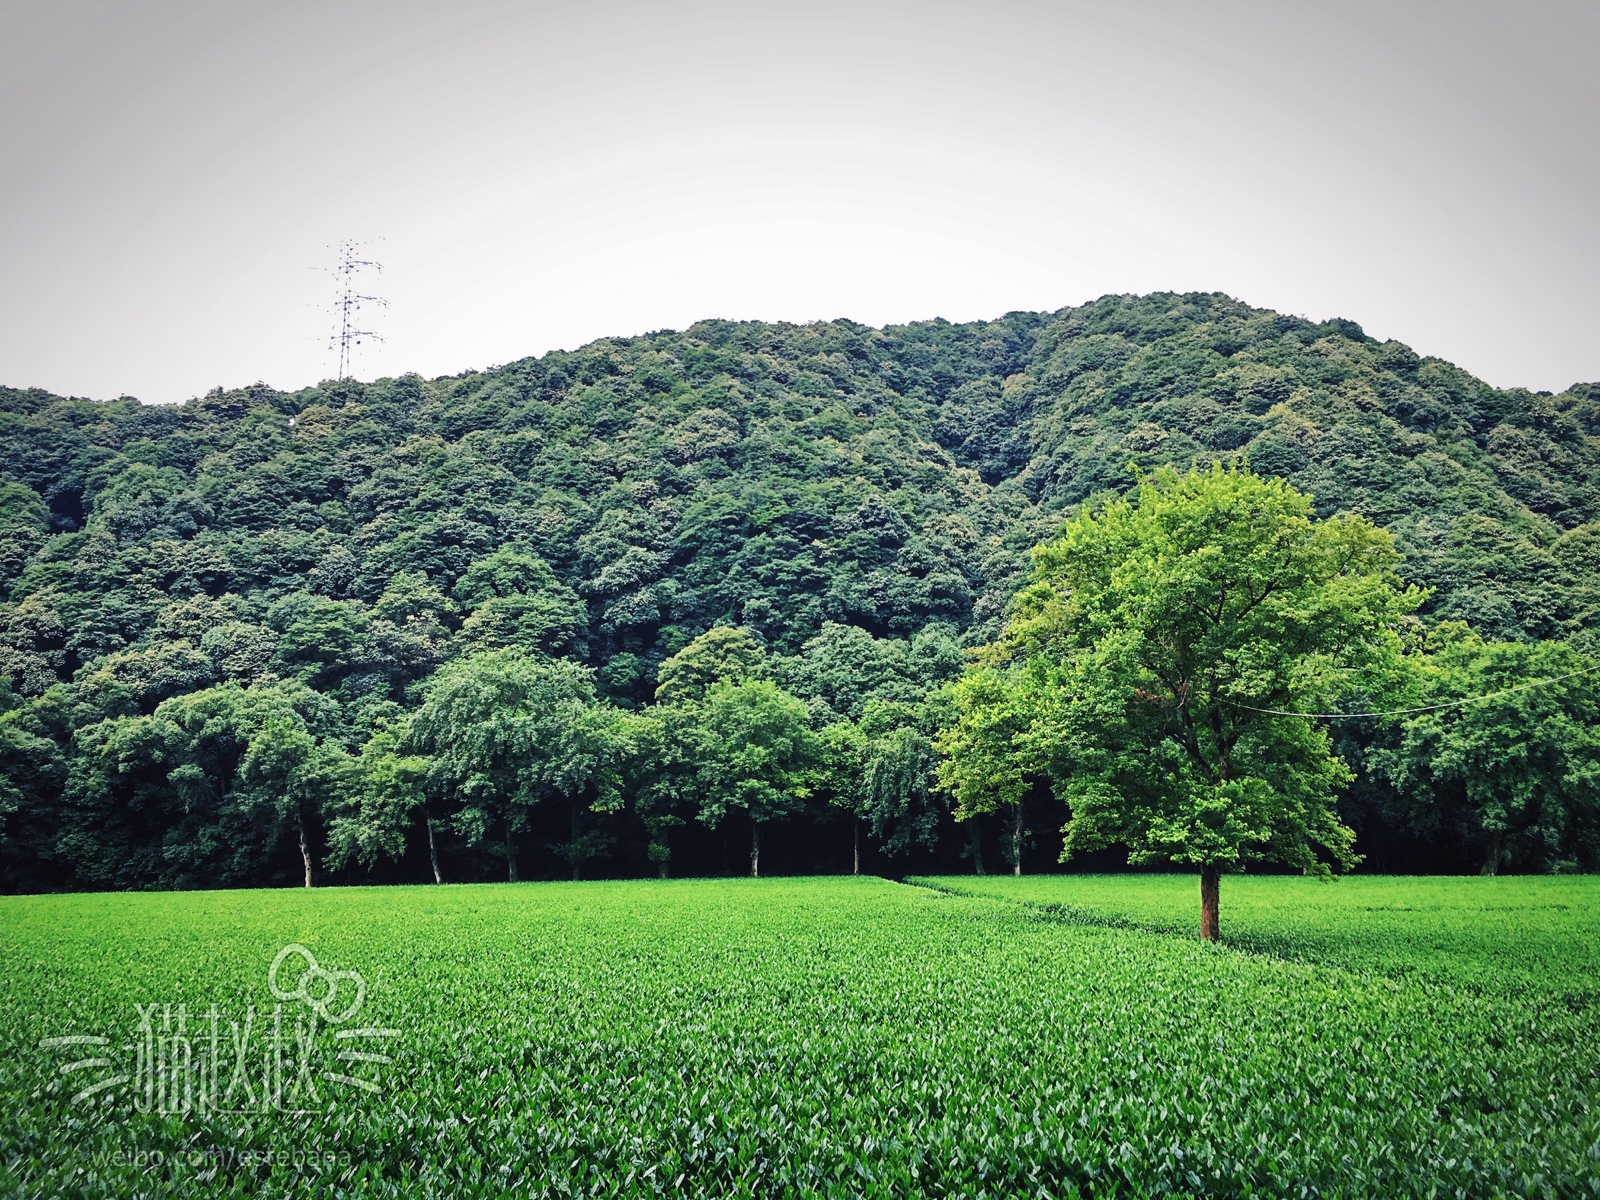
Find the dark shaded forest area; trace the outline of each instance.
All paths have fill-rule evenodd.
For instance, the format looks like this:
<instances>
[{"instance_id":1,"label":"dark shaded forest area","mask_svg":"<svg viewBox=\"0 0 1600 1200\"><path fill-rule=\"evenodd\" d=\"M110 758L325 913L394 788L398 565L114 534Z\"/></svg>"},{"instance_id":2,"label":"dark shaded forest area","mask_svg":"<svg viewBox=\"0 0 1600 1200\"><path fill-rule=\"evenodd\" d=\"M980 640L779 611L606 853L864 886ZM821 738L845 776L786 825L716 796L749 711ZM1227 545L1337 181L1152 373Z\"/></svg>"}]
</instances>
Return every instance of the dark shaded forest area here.
<instances>
[{"instance_id":1,"label":"dark shaded forest area","mask_svg":"<svg viewBox=\"0 0 1600 1200\"><path fill-rule=\"evenodd\" d=\"M332 382L289 394L259 384L164 407L0 388L0 564L7 600L0 607L0 886L9 891L486 879L744 873L758 845L765 872L861 870L1005 869L999 824L957 825L933 784L933 741L966 649L996 639L1036 546L1082 505L1131 488L1137 469L1237 457L1314 495L1316 516L1356 511L1395 535L1405 580L1432 590L1416 620L1462 661L1452 687L1600 651L1600 383L1553 394L1496 388L1341 319L1316 324L1212 295L1154 294L957 326L940 320L874 330L845 320L803 326L711 321L446 378ZM1486 853L1521 871L1595 867L1591 832L1552 828L1548 812L1502 830L1449 797L1462 785L1394 765L1423 734L1356 721L1336 731L1357 778L1340 804L1370 871L1477 871ZM1042 781L1029 798L1023 868L1056 869L1065 811ZM764 746L760 767L724 761L732 743ZM1108 849L1072 869L1121 866Z\"/></svg>"}]
</instances>

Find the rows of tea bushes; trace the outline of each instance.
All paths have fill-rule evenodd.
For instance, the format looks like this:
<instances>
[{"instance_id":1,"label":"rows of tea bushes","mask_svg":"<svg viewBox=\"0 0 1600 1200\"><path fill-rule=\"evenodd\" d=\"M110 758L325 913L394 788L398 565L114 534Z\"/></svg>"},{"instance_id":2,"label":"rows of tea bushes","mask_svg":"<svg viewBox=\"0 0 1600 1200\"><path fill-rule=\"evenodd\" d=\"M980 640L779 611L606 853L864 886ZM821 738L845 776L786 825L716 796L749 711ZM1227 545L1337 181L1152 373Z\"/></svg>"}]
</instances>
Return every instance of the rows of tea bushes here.
<instances>
[{"instance_id":1,"label":"rows of tea bushes","mask_svg":"<svg viewBox=\"0 0 1600 1200\"><path fill-rule=\"evenodd\" d=\"M8 938L0 954L0 1195L613 1196L1600 1195L1600 1029L1567 975L1548 992L1492 986L1500 927L1482 924L1468 888L1452 923L1462 940L1481 930L1482 987L1466 988L1444 975L1351 969L1081 918L1020 902L861 878L552 884L0 898ZM277 1112L138 1112L138 1004L270 1013L269 966L292 944L281 976L285 1029L323 1000L338 1031L377 1030L370 1039L328 1040L394 1060L345 1060L345 1069L377 1090L324 1081ZM1580 963L1592 886L1544 918ZM1452 925L1446 884L1390 884L1390 904L1437 905L1439 928ZM1259 881L1309 910L1324 902L1297 878ZM89 1081L121 1070L134 1080L74 1103ZM340 1023L355 982L341 970L362 975L361 1014ZM69 1058L104 1053L110 1064L60 1073ZM108 1037L104 1049L46 1043L72 1035ZM169 1009L145 1009L158 1029Z\"/></svg>"},{"instance_id":2,"label":"rows of tea bushes","mask_svg":"<svg viewBox=\"0 0 1600 1200\"><path fill-rule=\"evenodd\" d=\"M1327 879L1243 875L1226 877L1221 885L1223 932L1231 947L1292 960L1503 994L1512 991L1569 998L1570 1003L1600 1006L1600 887L1587 876L1414 877L1354 875ZM922 886L1022 903L1062 920L1184 936L1195 935L1198 918L1197 877L1189 872L1133 875L950 876L912 879Z\"/></svg>"}]
</instances>

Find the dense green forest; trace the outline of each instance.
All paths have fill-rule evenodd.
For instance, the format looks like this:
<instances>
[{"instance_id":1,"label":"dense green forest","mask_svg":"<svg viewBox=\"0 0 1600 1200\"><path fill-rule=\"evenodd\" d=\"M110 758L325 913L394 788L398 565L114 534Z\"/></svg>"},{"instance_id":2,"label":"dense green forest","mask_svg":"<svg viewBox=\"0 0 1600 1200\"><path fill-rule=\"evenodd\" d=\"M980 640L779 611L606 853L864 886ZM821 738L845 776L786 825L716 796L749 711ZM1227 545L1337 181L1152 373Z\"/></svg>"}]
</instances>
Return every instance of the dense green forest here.
<instances>
[{"instance_id":1,"label":"dense green forest","mask_svg":"<svg viewBox=\"0 0 1600 1200\"><path fill-rule=\"evenodd\" d=\"M1403 580L1429 590L1413 620L1439 697L1586 663L1600 650L1600 383L1552 394L1499 389L1342 319L1316 324L1212 295L1154 294L963 325L935 321L873 329L844 320L803 326L715 320L445 378L331 382L293 393L256 385L164 407L0 388L0 564L6 599L0 607L0 886L11 891L666 873L761 871L991 869L1020 854L1030 871L1056 864L1066 808L1039 783L1020 838L986 815L958 825L935 785L936 743L969 649L998 639L1035 547L1082 509L1133 488L1137 470L1235 458L1312 494L1317 517L1356 512L1394 535ZM1438 723L1400 728L1348 722L1334 736L1355 777L1339 803L1370 869L1593 869L1600 851L1594 829L1528 799L1520 813L1491 815L1441 747L1474 734ZM1560 712L1516 711L1554 732L1587 722L1575 694ZM1546 764L1547 791L1581 770ZM1113 848L1086 865L1121 865Z\"/></svg>"}]
</instances>

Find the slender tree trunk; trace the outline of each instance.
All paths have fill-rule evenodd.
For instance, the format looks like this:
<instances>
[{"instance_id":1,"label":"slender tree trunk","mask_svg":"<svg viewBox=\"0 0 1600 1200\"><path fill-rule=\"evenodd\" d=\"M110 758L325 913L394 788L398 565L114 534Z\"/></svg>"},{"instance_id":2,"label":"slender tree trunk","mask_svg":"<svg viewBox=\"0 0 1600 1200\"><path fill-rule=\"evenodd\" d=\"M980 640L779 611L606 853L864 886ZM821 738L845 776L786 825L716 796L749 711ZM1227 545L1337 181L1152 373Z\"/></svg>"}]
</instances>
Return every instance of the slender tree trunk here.
<instances>
[{"instance_id":1,"label":"slender tree trunk","mask_svg":"<svg viewBox=\"0 0 1600 1200\"><path fill-rule=\"evenodd\" d=\"M663 880L668 878L668 862L662 859L658 864L658 877Z\"/></svg>"},{"instance_id":2,"label":"slender tree trunk","mask_svg":"<svg viewBox=\"0 0 1600 1200\"><path fill-rule=\"evenodd\" d=\"M759 878L760 832L760 822L752 819L752 836L750 857L752 878Z\"/></svg>"},{"instance_id":3,"label":"slender tree trunk","mask_svg":"<svg viewBox=\"0 0 1600 1200\"><path fill-rule=\"evenodd\" d=\"M303 816L297 820L299 849L302 856L304 871L304 887L309 888L313 887L313 871L311 858L309 852Z\"/></svg>"},{"instance_id":4,"label":"slender tree trunk","mask_svg":"<svg viewBox=\"0 0 1600 1200\"><path fill-rule=\"evenodd\" d=\"M853 870L853 874L859 875L860 871L859 821L854 817L852 818L853 840L853 853L854 857Z\"/></svg>"},{"instance_id":5,"label":"slender tree trunk","mask_svg":"<svg viewBox=\"0 0 1600 1200\"><path fill-rule=\"evenodd\" d=\"M975 875L980 876L985 875L982 856L980 823L978 816L973 816L970 823L971 833L971 849Z\"/></svg>"},{"instance_id":6,"label":"slender tree trunk","mask_svg":"<svg viewBox=\"0 0 1600 1200\"><path fill-rule=\"evenodd\" d=\"M1219 899L1220 867L1205 864L1201 869L1200 881L1201 903L1201 940L1215 942L1220 940L1219 921Z\"/></svg>"},{"instance_id":7,"label":"slender tree trunk","mask_svg":"<svg viewBox=\"0 0 1600 1200\"><path fill-rule=\"evenodd\" d=\"M505 820L505 830L508 861L508 881L512 883L518 882L517 856L509 816Z\"/></svg>"},{"instance_id":8,"label":"slender tree trunk","mask_svg":"<svg viewBox=\"0 0 1600 1200\"><path fill-rule=\"evenodd\" d=\"M574 801L571 805L571 835L572 843L571 847L572 857L571 861L573 882L580 881L580 860L577 853L580 828L581 812L580 805Z\"/></svg>"},{"instance_id":9,"label":"slender tree trunk","mask_svg":"<svg viewBox=\"0 0 1600 1200\"><path fill-rule=\"evenodd\" d=\"M442 876L439 868L433 826L430 816L425 811L425 823L428 835L428 843L430 862L434 878L436 884L442 884Z\"/></svg>"},{"instance_id":10,"label":"slender tree trunk","mask_svg":"<svg viewBox=\"0 0 1600 1200\"><path fill-rule=\"evenodd\" d=\"M1491 834L1489 854L1480 873L1485 876L1496 876L1503 856L1503 836L1499 833Z\"/></svg>"},{"instance_id":11,"label":"slender tree trunk","mask_svg":"<svg viewBox=\"0 0 1600 1200\"><path fill-rule=\"evenodd\" d=\"M1022 857L1024 826L1024 810L1022 801L1019 799L1016 805L1015 819L1012 832L1013 866L1013 874L1019 877L1022 873Z\"/></svg>"}]
</instances>

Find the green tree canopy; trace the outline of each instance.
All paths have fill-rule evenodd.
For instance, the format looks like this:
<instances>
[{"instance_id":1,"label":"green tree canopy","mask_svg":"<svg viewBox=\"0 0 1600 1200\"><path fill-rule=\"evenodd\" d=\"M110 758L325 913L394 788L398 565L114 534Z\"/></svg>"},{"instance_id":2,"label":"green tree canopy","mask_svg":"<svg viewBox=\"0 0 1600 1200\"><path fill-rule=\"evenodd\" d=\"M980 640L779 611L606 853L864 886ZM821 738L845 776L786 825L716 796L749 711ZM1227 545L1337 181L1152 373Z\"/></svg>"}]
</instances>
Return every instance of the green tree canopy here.
<instances>
[{"instance_id":1,"label":"green tree canopy","mask_svg":"<svg viewBox=\"0 0 1600 1200\"><path fill-rule=\"evenodd\" d=\"M82 728L75 736L79 753L69 779L60 846L76 862L81 875L104 884L126 886L129 872L147 872L170 886L214 886L257 878L287 838L295 842L300 880L311 885L322 826L344 801L351 762L336 737L336 703L295 682L283 682L246 689L233 682L164 700L150 716L115 718Z\"/></svg>"},{"instance_id":2,"label":"green tree canopy","mask_svg":"<svg viewBox=\"0 0 1600 1200\"><path fill-rule=\"evenodd\" d=\"M859 809L882 853L901 855L915 843L931 848L935 844L941 807L934 795L939 757L933 740L945 707L938 692L916 705L873 699L865 704L860 726L866 736L865 771L861 781Z\"/></svg>"},{"instance_id":3,"label":"green tree canopy","mask_svg":"<svg viewBox=\"0 0 1600 1200\"><path fill-rule=\"evenodd\" d=\"M454 588L454 595L468 613L460 633L466 645L480 650L512 646L526 653L563 654L571 648L574 639L584 628L587 620L584 606L574 591L560 581L543 558L511 548L502 548L471 565Z\"/></svg>"},{"instance_id":4,"label":"green tree canopy","mask_svg":"<svg viewBox=\"0 0 1600 1200\"><path fill-rule=\"evenodd\" d=\"M392 729L380 729L362 747L357 768L357 776L343 809L332 818L329 831L330 865L337 867L355 859L369 868L381 853L395 860L403 853L405 833L420 811L428 827L431 865L436 882L442 882L435 852L431 818L426 809L426 789L430 760L424 756L403 754L399 750L399 737Z\"/></svg>"},{"instance_id":5,"label":"green tree canopy","mask_svg":"<svg viewBox=\"0 0 1600 1200\"><path fill-rule=\"evenodd\" d=\"M1392 807L1415 831L1433 837L1465 840L1480 847L1484 874L1494 874L1515 859L1542 869L1600 866L1600 701L1595 700L1596 662L1562 643L1488 643L1460 623L1447 623L1429 636L1430 653L1422 657L1419 706L1454 705L1410 717L1396 746L1372 750L1368 761L1394 784Z\"/></svg>"},{"instance_id":6,"label":"green tree canopy","mask_svg":"<svg viewBox=\"0 0 1600 1200\"><path fill-rule=\"evenodd\" d=\"M631 798L631 807L646 833L646 858L655 865L660 878L668 877L671 854L670 831L686 822L681 813L692 810L696 804L695 717L693 710L673 705L658 705L637 713L629 713L621 718L620 732L626 751L624 784Z\"/></svg>"},{"instance_id":7,"label":"green tree canopy","mask_svg":"<svg viewBox=\"0 0 1600 1200\"><path fill-rule=\"evenodd\" d=\"M1028 548L1057 534L1062 519L1132 487L1130 471L1239 453L1259 472L1315 494L1312 516L1357 511L1392 534L1408 579L1431 589L1419 621L1466 620L1489 641L1564 639L1590 655L1600 651L1600 384L1578 384L1557 395L1496 387L1341 319L1315 323L1215 294L1153 293L958 324L935 320L874 329L846 320L800 324L710 320L433 379L336 380L285 393L263 385L211 392L176 406L78 399L0 386L0 668L58 769L35 772L43 746L5 755L1 793L10 804L0 889L281 882L300 873L292 845L247 822L214 826L185 806L195 795L139 750L86 822L75 779L105 778L99 756L115 719L143 739L157 706L227 684L270 693L291 680L319 695L333 716L310 725L353 756L375 729L403 730L442 664L497 648L583 664L605 700L647 716L663 665L708 631L723 629L661 676L666 710L721 679L771 678L806 705L814 731L845 720L864 731L873 701L923 711L969 647L997 641L1029 569ZM647 802L582 821L615 837L622 873L665 862L667 832L698 811L674 731ZM924 807L913 742L869 732L887 847ZM1344 803L1360 806L1363 847L1396 867L1419 851L1390 817L1392 783L1368 771ZM477 878L513 843L498 836L444 848L450 869ZM407 837L454 826L436 780ZM1031 807L1056 767L1039 744L1018 795ZM555 831L548 804L521 836L583 849ZM671 851L708 864L714 837L694 829ZM1374 731L1352 725L1347 758L1358 765ZM949 823L941 810L936 856L949 866Z\"/></svg>"},{"instance_id":8,"label":"green tree canopy","mask_svg":"<svg viewBox=\"0 0 1600 1200\"><path fill-rule=\"evenodd\" d=\"M1003 809L1010 815L1010 833L1007 857L1015 873L1020 875L1025 825L1024 799L1034 780L1048 773L1049 759L1041 757L1048 739L1034 735L1039 731L1037 708L1053 690L1040 676L1041 661L1024 670L1001 670L979 665L951 687L949 694L955 718L938 736L937 747L944 756L937 766L938 786L954 800L954 815L958 821L973 821L971 852L975 870L982 874L981 847L975 817Z\"/></svg>"},{"instance_id":9,"label":"green tree canopy","mask_svg":"<svg viewBox=\"0 0 1600 1200\"><path fill-rule=\"evenodd\" d=\"M1306 716L1356 688L1374 696L1394 695L1405 679L1400 629L1424 596L1397 583L1392 538L1357 515L1314 521L1309 498L1284 482L1219 465L1182 474L1168 466L1143 479L1134 498L1083 511L1057 539L1034 550L1034 579L1018 597L1006 635L990 657L1017 665L968 705L962 719L982 753L967 787L1012 792L1029 769L1048 771L1071 808L1062 857L1122 842L1135 860L1196 863L1202 874L1202 936L1216 938L1219 874L1263 858L1326 874L1329 861L1353 866L1353 834L1335 814L1335 791L1351 777L1322 728ZM960 726L946 743L959 755L964 735Z\"/></svg>"},{"instance_id":10,"label":"green tree canopy","mask_svg":"<svg viewBox=\"0 0 1600 1200\"><path fill-rule=\"evenodd\" d=\"M454 801L454 827L473 844L484 841L498 822L506 838L498 849L507 856L509 879L517 879L515 834L528 826L528 808L547 798L566 799L572 811L573 838L562 850L574 867L603 848L582 834L583 810L613 801L622 749L616 726L617 714L597 702L592 670L567 661L531 660L513 649L476 654L445 665L432 678L427 699L412 719L403 749L431 756L430 782Z\"/></svg>"},{"instance_id":11,"label":"green tree canopy","mask_svg":"<svg viewBox=\"0 0 1600 1200\"><path fill-rule=\"evenodd\" d=\"M238 801L241 807L270 812L295 835L303 869L304 887L314 885L315 867L311 845L313 831L329 819L352 781L354 763L338 746L314 737L298 713L283 711L272 713L250 740L238 771Z\"/></svg>"},{"instance_id":12,"label":"green tree canopy","mask_svg":"<svg viewBox=\"0 0 1600 1200\"><path fill-rule=\"evenodd\" d=\"M752 824L751 875L759 875L761 824L798 814L806 801L819 752L818 740L810 730L805 705L770 681L753 679L736 682L724 681L713 685L694 711L696 779L701 821L709 826L720 823L731 809L745 810Z\"/></svg>"},{"instance_id":13,"label":"green tree canopy","mask_svg":"<svg viewBox=\"0 0 1600 1200\"><path fill-rule=\"evenodd\" d=\"M736 682L762 677L766 667L766 655L762 644L748 629L715 627L702 634L662 663L658 675L657 700L663 704L699 700L717 682Z\"/></svg>"}]
</instances>

